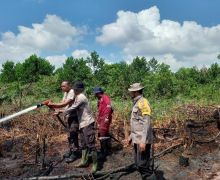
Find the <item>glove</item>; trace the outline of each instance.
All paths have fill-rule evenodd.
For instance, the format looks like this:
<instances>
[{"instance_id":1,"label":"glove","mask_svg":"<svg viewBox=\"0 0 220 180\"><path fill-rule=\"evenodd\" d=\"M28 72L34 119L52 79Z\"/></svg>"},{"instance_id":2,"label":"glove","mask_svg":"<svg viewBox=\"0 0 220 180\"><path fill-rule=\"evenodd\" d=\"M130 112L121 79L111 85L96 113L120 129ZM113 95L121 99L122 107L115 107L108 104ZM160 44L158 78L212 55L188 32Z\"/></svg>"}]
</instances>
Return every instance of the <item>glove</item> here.
<instances>
[{"instance_id":1,"label":"glove","mask_svg":"<svg viewBox=\"0 0 220 180\"><path fill-rule=\"evenodd\" d=\"M58 111L56 111L51 114L54 116L56 116L60 114L62 112Z\"/></svg>"},{"instance_id":2,"label":"glove","mask_svg":"<svg viewBox=\"0 0 220 180\"><path fill-rule=\"evenodd\" d=\"M107 118L105 118L104 122L107 123L109 122L109 119Z\"/></svg>"},{"instance_id":3,"label":"glove","mask_svg":"<svg viewBox=\"0 0 220 180\"><path fill-rule=\"evenodd\" d=\"M50 98L49 100L46 100L41 103L42 104L48 106L51 102Z\"/></svg>"}]
</instances>

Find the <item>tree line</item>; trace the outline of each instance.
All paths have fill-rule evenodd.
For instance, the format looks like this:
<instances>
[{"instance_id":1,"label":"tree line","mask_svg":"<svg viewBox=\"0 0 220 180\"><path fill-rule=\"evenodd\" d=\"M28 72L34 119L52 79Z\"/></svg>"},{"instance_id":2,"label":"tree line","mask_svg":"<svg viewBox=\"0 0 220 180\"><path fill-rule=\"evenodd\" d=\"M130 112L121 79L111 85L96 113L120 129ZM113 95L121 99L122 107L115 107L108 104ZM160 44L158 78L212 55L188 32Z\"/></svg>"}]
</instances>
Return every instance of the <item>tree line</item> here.
<instances>
[{"instance_id":1,"label":"tree line","mask_svg":"<svg viewBox=\"0 0 220 180\"><path fill-rule=\"evenodd\" d=\"M88 58L78 58L68 57L62 67L57 69L52 65L46 59L33 55L22 62L18 63L8 60L2 66L0 77L0 84L13 84L21 91L22 87L27 88L28 84L38 83L38 86L42 86L41 91L37 92L40 94L44 94L44 96L49 96L52 91L59 92L59 85L61 81L66 80L73 82L77 80L82 80L86 86L86 92L88 95L92 95L92 88L95 86L102 86L110 96L117 99L128 99L128 90L129 85L135 82L141 82L145 87L144 92L146 96L152 99L168 98L179 97L178 96L198 99L201 98L214 99L219 95L220 81L220 67L218 63L214 63L209 67L204 67L200 69L196 67L188 68L183 67L174 73L170 68L170 66L164 63L160 63L154 58L148 60L144 57L135 57L132 62L128 64L125 61L109 64L94 51L90 55ZM8 91L2 91L1 94Z\"/></svg>"}]
</instances>

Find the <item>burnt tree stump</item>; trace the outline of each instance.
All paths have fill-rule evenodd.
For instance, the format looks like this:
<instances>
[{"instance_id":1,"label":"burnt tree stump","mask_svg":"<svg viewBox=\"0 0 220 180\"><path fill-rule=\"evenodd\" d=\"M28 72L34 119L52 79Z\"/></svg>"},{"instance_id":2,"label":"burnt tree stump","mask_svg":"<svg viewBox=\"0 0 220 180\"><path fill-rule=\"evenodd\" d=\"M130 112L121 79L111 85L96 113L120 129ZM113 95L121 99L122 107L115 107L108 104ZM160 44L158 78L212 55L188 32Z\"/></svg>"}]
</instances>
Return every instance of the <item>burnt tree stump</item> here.
<instances>
[{"instance_id":1,"label":"burnt tree stump","mask_svg":"<svg viewBox=\"0 0 220 180\"><path fill-rule=\"evenodd\" d=\"M220 131L220 110L219 109L215 109L212 116L213 116L213 117L216 121L217 127Z\"/></svg>"},{"instance_id":2,"label":"burnt tree stump","mask_svg":"<svg viewBox=\"0 0 220 180\"><path fill-rule=\"evenodd\" d=\"M2 148L1 147L1 143L0 145L0 157L3 157Z\"/></svg>"},{"instance_id":3,"label":"burnt tree stump","mask_svg":"<svg viewBox=\"0 0 220 180\"><path fill-rule=\"evenodd\" d=\"M185 167L189 166L189 158L182 155L180 156L179 157L179 165Z\"/></svg>"}]
</instances>

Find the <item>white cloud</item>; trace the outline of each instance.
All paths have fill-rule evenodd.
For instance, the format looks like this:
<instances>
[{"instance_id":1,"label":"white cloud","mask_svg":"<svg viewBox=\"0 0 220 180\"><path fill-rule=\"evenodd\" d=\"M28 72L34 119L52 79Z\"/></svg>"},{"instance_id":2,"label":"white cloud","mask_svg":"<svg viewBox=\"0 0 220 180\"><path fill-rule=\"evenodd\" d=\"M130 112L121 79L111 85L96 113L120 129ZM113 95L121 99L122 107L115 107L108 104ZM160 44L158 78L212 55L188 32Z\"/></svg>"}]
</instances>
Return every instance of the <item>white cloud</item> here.
<instances>
[{"instance_id":1,"label":"white cloud","mask_svg":"<svg viewBox=\"0 0 220 180\"><path fill-rule=\"evenodd\" d=\"M65 61L67 58L68 57L64 54L62 55L58 55L48 56L44 59L47 59L53 66L54 64L56 68L62 67L65 62Z\"/></svg>"},{"instance_id":2,"label":"white cloud","mask_svg":"<svg viewBox=\"0 0 220 180\"><path fill-rule=\"evenodd\" d=\"M66 50L75 44L77 44L80 39L81 35L85 33L85 27L78 28L74 26L69 22L55 15L47 15L42 23L36 24L38 23L32 24L32 27L18 26L19 31L17 35L10 31L3 33L0 40L0 64L6 60L9 59L18 61L27 57L32 54L42 55L44 53L58 53L62 52Z\"/></svg>"},{"instance_id":3,"label":"white cloud","mask_svg":"<svg viewBox=\"0 0 220 180\"><path fill-rule=\"evenodd\" d=\"M193 21L184 21L182 24L178 22L165 19L161 21L159 9L155 6L137 13L126 11L119 11L117 14L117 20L114 22L103 26L100 31L100 35L96 37L96 41L104 45L112 44L120 47L122 50L125 56L130 57L138 56L153 57L159 57L165 62L169 63L173 69L182 66L190 66L197 65L201 66L201 64L207 65L212 63L220 52L220 24L212 27L204 27Z\"/></svg>"},{"instance_id":4,"label":"white cloud","mask_svg":"<svg viewBox=\"0 0 220 180\"><path fill-rule=\"evenodd\" d=\"M87 58L89 55L90 57L90 55L89 51L88 51L84 49L80 49L82 50L76 49L78 50L74 50L72 53L72 56L75 58Z\"/></svg>"},{"instance_id":5,"label":"white cloud","mask_svg":"<svg viewBox=\"0 0 220 180\"><path fill-rule=\"evenodd\" d=\"M61 54L63 55L56 55L48 56L44 59L47 59L53 66L54 64L56 68L62 67L65 62L66 59L68 58L66 54ZM81 50L77 49L78 50L74 50L72 53L72 56L75 58L87 58L89 55L90 57L90 55L89 51L88 51L84 49Z\"/></svg>"}]
</instances>

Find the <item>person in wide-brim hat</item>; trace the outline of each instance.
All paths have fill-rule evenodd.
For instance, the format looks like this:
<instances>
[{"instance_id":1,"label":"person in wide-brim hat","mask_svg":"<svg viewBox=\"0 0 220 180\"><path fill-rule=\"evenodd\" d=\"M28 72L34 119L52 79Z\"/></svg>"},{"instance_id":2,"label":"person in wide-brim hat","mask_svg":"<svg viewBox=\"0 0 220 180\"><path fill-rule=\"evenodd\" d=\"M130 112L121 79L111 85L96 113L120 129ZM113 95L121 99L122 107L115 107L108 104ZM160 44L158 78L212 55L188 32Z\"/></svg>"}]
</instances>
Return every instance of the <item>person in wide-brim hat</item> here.
<instances>
[{"instance_id":1,"label":"person in wide-brim hat","mask_svg":"<svg viewBox=\"0 0 220 180\"><path fill-rule=\"evenodd\" d=\"M143 89L144 89L144 85L143 87L140 83L135 83L129 86L131 87L129 89L128 87L128 91L132 92L135 91L139 91Z\"/></svg>"},{"instance_id":2,"label":"person in wide-brim hat","mask_svg":"<svg viewBox=\"0 0 220 180\"><path fill-rule=\"evenodd\" d=\"M150 177L154 177L153 170L150 165L151 164L150 159L151 145L153 142L153 135L151 115L151 108L149 103L147 99L143 96L143 92L144 86L143 86L139 83L135 83L129 86L131 87L128 90L133 101L133 105L132 110L130 121L131 132L129 137L128 142L133 144L134 154L135 163L139 172L141 175L143 180L149 179Z\"/></svg>"}]
</instances>

